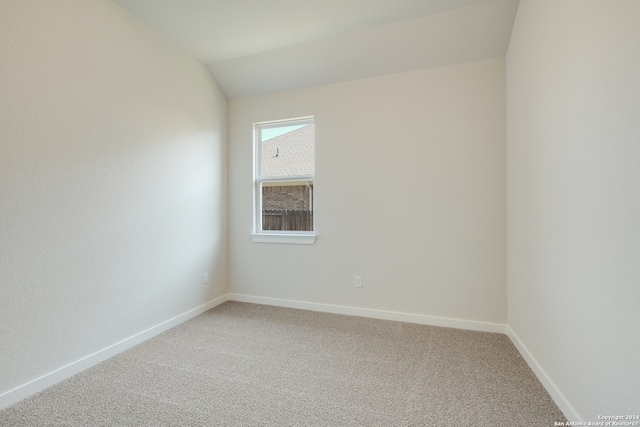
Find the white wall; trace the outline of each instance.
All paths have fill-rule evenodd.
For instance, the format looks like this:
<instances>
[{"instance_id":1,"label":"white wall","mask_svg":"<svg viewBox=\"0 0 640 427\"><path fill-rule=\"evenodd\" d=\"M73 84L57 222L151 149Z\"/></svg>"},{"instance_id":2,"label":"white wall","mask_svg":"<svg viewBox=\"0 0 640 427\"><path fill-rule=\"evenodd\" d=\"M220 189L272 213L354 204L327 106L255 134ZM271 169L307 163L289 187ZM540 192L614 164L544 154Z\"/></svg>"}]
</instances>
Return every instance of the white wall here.
<instances>
[{"instance_id":1,"label":"white wall","mask_svg":"<svg viewBox=\"0 0 640 427\"><path fill-rule=\"evenodd\" d=\"M59 0L54 2L31 0L2 0L0 8L0 394L205 303L227 291L226 183L226 102L205 67L168 44L109 0ZM210 272L210 285L202 286L202 273Z\"/></svg>"},{"instance_id":2,"label":"white wall","mask_svg":"<svg viewBox=\"0 0 640 427\"><path fill-rule=\"evenodd\" d=\"M638 414L640 397L640 174L640 2L633 0L521 0L507 57L508 306L510 326L563 396L576 417L596 422L598 415Z\"/></svg>"},{"instance_id":3,"label":"white wall","mask_svg":"<svg viewBox=\"0 0 640 427\"><path fill-rule=\"evenodd\" d=\"M505 211L505 91L504 58L481 61L229 101L229 136L230 292L248 295L505 324L506 320ZM253 243L249 237L252 230L252 122L296 117L314 115L316 120L316 173L315 190L317 242L312 246ZM362 275L363 288L355 289L352 276Z\"/></svg>"}]
</instances>

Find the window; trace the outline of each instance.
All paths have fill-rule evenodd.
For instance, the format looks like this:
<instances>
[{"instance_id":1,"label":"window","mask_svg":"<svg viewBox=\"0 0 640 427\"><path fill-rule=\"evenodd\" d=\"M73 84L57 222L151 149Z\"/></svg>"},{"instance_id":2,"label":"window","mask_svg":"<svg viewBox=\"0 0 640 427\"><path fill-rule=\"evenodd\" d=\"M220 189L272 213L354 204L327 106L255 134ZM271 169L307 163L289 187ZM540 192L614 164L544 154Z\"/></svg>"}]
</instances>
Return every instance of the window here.
<instances>
[{"instance_id":1,"label":"window","mask_svg":"<svg viewBox=\"0 0 640 427\"><path fill-rule=\"evenodd\" d=\"M254 233L252 237L255 242L291 243L311 244L315 242L314 213L314 123L313 116L303 118L261 123L254 124L254 156L255 168L254 191Z\"/></svg>"}]
</instances>

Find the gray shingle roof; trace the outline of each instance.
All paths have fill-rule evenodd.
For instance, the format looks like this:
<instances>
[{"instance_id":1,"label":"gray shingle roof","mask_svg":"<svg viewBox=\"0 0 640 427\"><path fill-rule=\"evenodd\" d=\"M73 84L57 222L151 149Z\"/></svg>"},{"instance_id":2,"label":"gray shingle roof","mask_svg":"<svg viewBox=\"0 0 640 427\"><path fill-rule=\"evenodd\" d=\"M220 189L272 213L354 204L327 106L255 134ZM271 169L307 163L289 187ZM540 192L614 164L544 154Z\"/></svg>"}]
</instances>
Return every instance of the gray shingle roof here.
<instances>
[{"instance_id":1,"label":"gray shingle roof","mask_svg":"<svg viewBox=\"0 0 640 427\"><path fill-rule=\"evenodd\" d=\"M262 142L262 157L261 170L263 178L278 177L285 177L314 174L314 124L309 124L295 130Z\"/></svg>"}]
</instances>

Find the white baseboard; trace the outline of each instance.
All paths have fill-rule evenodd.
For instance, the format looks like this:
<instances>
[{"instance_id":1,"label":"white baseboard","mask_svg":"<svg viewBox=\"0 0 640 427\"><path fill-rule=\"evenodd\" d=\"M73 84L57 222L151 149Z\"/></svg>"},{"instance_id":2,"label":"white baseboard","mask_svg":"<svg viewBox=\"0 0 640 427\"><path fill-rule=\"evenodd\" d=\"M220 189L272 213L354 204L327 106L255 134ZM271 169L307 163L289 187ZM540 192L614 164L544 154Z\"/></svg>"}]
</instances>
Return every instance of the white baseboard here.
<instances>
[{"instance_id":1,"label":"white baseboard","mask_svg":"<svg viewBox=\"0 0 640 427\"><path fill-rule=\"evenodd\" d=\"M506 333L522 356L533 371L536 376L545 388L563 414L564 414L568 421L575 422L583 422L583 420L578 414L544 370L515 333L509 326L506 327Z\"/></svg>"},{"instance_id":2,"label":"white baseboard","mask_svg":"<svg viewBox=\"0 0 640 427\"><path fill-rule=\"evenodd\" d=\"M511 340L539 380L568 420L575 422L583 422L581 418L517 336L508 325L422 315L404 313L325 304L238 294L228 294L229 301L234 301L293 308L316 311L365 317L453 328L506 334Z\"/></svg>"},{"instance_id":3,"label":"white baseboard","mask_svg":"<svg viewBox=\"0 0 640 427\"><path fill-rule=\"evenodd\" d=\"M233 293L224 295L112 345L4 393L0 394L0 410L5 408L101 362L217 306L229 300L234 301L284 307L397 321L427 325L506 334L513 343L557 405L569 421L582 422L581 418L510 327L503 324L456 319L354 307L246 295Z\"/></svg>"},{"instance_id":4,"label":"white baseboard","mask_svg":"<svg viewBox=\"0 0 640 427\"><path fill-rule=\"evenodd\" d=\"M397 312L361 308L308 302L273 298L236 294L230 293L227 298L232 301L244 302L300 309L315 311L349 315L388 320L400 321L404 322L469 330L498 333L506 334L506 325L502 324L456 319Z\"/></svg>"},{"instance_id":5,"label":"white baseboard","mask_svg":"<svg viewBox=\"0 0 640 427\"><path fill-rule=\"evenodd\" d=\"M227 301L229 296L226 294L211 301L132 336L67 365L8 391L0 394L0 410L20 401L59 382L95 365L119 353L155 336Z\"/></svg>"}]
</instances>

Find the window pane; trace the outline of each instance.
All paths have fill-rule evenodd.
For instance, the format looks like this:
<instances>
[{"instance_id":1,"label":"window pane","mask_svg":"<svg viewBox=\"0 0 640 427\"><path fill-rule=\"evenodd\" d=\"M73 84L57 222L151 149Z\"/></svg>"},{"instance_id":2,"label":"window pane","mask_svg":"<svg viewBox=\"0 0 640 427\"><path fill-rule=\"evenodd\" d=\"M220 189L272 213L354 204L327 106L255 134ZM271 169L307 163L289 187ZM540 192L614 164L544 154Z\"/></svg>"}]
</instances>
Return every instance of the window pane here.
<instances>
[{"instance_id":1,"label":"window pane","mask_svg":"<svg viewBox=\"0 0 640 427\"><path fill-rule=\"evenodd\" d=\"M313 182L303 183L263 183L261 187L262 207L262 230L309 231L313 231Z\"/></svg>"},{"instance_id":2,"label":"window pane","mask_svg":"<svg viewBox=\"0 0 640 427\"><path fill-rule=\"evenodd\" d=\"M261 178L304 176L314 175L314 124L273 127L261 129Z\"/></svg>"}]
</instances>

